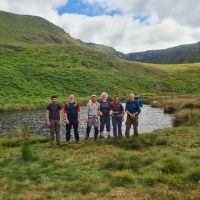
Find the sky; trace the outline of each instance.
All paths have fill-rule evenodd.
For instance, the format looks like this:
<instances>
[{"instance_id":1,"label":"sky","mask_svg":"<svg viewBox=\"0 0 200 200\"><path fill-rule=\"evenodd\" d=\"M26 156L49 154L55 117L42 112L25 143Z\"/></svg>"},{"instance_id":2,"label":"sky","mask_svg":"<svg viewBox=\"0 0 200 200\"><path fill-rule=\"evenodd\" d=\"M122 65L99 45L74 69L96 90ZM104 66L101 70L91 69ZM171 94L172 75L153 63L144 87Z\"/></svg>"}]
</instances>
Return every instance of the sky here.
<instances>
[{"instance_id":1,"label":"sky","mask_svg":"<svg viewBox=\"0 0 200 200\"><path fill-rule=\"evenodd\" d=\"M0 10L21 14L41 16L62 28L73 37L77 39L80 39L85 42L90 42L107 45L113 47L117 50L126 53L143 51L148 50L161 49L176 46L182 44L194 43L200 41L200 19L199 21L200 5L199 0L123 0L36 0L0 0Z\"/></svg>"}]
</instances>

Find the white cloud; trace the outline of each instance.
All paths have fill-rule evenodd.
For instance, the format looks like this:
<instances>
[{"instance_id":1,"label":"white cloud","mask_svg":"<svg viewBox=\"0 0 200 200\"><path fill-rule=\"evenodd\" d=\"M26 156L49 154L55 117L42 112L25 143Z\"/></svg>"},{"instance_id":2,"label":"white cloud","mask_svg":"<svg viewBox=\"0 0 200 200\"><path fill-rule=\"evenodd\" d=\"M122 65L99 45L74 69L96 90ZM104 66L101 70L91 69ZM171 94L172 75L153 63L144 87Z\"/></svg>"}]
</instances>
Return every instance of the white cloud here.
<instances>
[{"instance_id":1,"label":"white cloud","mask_svg":"<svg viewBox=\"0 0 200 200\"><path fill-rule=\"evenodd\" d=\"M171 18L178 22L179 23L184 24L190 26L200 26L199 15L200 11L200 7L199 0L168 0L166 1L158 0L108 0L83 0L91 4L98 4L106 8L107 9L113 9L113 8L121 10L122 12L128 14L126 13L137 15L153 15L151 14L157 15L160 20L162 20L166 18Z\"/></svg>"},{"instance_id":2,"label":"white cloud","mask_svg":"<svg viewBox=\"0 0 200 200\"><path fill-rule=\"evenodd\" d=\"M154 49L165 48L180 44L184 44L194 42L200 40L200 28L192 28L180 25L172 19L168 18L159 23L155 23L151 26L141 26L139 22L135 21L129 16L106 16L90 17L78 15L70 14L65 14L60 17L59 24L61 26L67 31L71 33L74 37L79 38L87 42L102 43L110 46L114 46L118 50L128 53L134 51L140 51L150 49Z\"/></svg>"},{"instance_id":3,"label":"white cloud","mask_svg":"<svg viewBox=\"0 0 200 200\"><path fill-rule=\"evenodd\" d=\"M64 5L68 0L40 0L36 1L30 0L1 0L0 9L11 12L22 14L38 15L43 17L58 25L73 36L87 42L92 42L112 46L118 50L128 53L128 52L141 51L151 49L156 49L165 48L177 45L200 41L200 23L197 15L200 11L200 7L196 0L167 0L169 1L154 0L82 0L92 4L96 3L108 10L119 9L123 14L119 16L98 16L92 17L75 14L64 14L60 17L57 13L57 8ZM134 20L133 17L139 15L150 15L149 25L140 24L139 20Z\"/></svg>"}]
</instances>

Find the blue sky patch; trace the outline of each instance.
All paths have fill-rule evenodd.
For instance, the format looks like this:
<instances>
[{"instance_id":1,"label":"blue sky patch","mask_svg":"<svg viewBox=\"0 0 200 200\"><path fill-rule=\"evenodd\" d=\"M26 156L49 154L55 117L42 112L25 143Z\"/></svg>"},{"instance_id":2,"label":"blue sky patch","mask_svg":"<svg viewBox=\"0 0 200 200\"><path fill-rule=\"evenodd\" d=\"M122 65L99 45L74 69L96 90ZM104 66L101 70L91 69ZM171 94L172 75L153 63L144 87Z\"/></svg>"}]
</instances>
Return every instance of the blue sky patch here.
<instances>
[{"instance_id":1,"label":"blue sky patch","mask_svg":"<svg viewBox=\"0 0 200 200\"><path fill-rule=\"evenodd\" d=\"M119 15L121 14L120 10L116 9L112 10L107 10L99 4L92 4L86 3L81 0L69 0L67 4L65 6L58 8L58 14L61 15L65 13L80 14L80 15L93 16L110 15L110 16Z\"/></svg>"},{"instance_id":2,"label":"blue sky patch","mask_svg":"<svg viewBox=\"0 0 200 200\"><path fill-rule=\"evenodd\" d=\"M148 15L136 15L138 16L134 16L133 19L139 21L140 23L140 24L144 25L148 25L149 24L150 16Z\"/></svg>"}]
</instances>

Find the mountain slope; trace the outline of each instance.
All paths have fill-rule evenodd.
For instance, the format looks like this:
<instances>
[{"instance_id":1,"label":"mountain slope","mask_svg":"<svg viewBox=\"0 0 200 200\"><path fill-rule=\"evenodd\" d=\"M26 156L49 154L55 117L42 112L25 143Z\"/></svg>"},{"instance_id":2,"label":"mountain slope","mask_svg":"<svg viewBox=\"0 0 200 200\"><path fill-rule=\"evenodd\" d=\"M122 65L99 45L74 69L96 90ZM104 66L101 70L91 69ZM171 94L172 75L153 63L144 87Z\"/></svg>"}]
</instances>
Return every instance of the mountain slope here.
<instances>
[{"instance_id":1,"label":"mountain slope","mask_svg":"<svg viewBox=\"0 0 200 200\"><path fill-rule=\"evenodd\" d=\"M118 58L125 59L125 57L126 55L120 52L115 50L114 48L104 45L92 43L87 43L83 42L80 40L78 40L81 44L90 49L96 51L98 51L109 56L112 56Z\"/></svg>"},{"instance_id":2,"label":"mountain slope","mask_svg":"<svg viewBox=\"0 0 200 200\"><path fill-rule=\"evenodd\" d=\"M125 59L131 61L142 62L146 63L165 64L175 64L192 63L196 63L200 62L200 42L198 42L198 43L185 45L181 45L179 46L166 49L156 50L148 50L150 51L132 53L124 54L120 52L115 50L114 48L107 46L90 43L84 43L84 45L94 50L99 51L107 55L113 56L117 58Z\"/></svg>"},{"instance_id":3,"label":"mountain slope","mask_svg":"<svg viewBox=\"0 0 200 200\"><path fill-rule=\"evenodd\" d=\"M5 42L6 41L12 41L12 40L24 42L28 43L33 42L44 43L65 44L79 44L77 41L72 38L62 29L48 21L40 17L35 16L21 15L14 14L2 11L0 11L0 40Z\"/></svg>"},{"instance_id":4,"label":"mountain slope","mask_svg":"<svg viewBox=\"0 0 200 200\"><path fill-rule=\"evenodd\" d=\"M131 91L143 94L180 93L191 93L200 92L200 65L156 65L139 63L122 60L111 57L87 47L71 37L58 27L47 21L38 17L19 15L4 12L0 12L0 78L1 82L0 93L2 99L0 110L27 109L42 106L49 102L50 95L57 95L62 103L69 94L74 94L80 101L87 100L91 94L95 93L98 95L104 91L108 92L111 96L117 95L124 96ZM51 38L52 34L58 39L55 40ZM14 28L11 24L15 24Z\"/></svg>"},{"instance_id":5,"label":"mountain slope","mask_svg":"<svg viewBox=\"0 0 200 200\"><path fill-rule=\"evenodd\" d=\"M169 64L191 63L195 63L200 62L200 42L198 42L198 43L186 45L183 45L166 49L160 50L155 50L142 52L136 53L131 53L126 55L126 59L128 60L142 62L150 63Z\"/></svg>"}]
</instances>

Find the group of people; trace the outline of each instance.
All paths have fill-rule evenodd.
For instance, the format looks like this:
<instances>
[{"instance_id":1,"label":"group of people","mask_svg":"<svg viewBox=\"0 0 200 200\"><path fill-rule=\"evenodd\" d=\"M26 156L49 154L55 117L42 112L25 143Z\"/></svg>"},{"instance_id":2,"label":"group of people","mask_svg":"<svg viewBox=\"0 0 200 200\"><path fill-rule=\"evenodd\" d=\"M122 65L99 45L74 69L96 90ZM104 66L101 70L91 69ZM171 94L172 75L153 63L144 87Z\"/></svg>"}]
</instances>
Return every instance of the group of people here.
<instances>
[{"instance_id":1,"label":"group of people","mask_svg":"<svg viewBox=\"0 0 200 200\"><path fill-rule=\"evenodd\" d=\"M92 95L87 105L86 132L85 137L86 141L89 138L92 126L94 127L94 138L97 143L100 139L105 137L104 134L104 128L106 127L107 134L107 138L111 138L111 120L112 118L113 133L113 137L119 139L123 137L122 130L122 123L124 120L124 116L127 112L126 127L125 136L129 137L130 133L130 129L133 124L134 136L137 137L138 135L138 118L141 111L141 108L143 105L142 101L132 93L129 94L129 99L126 103L125 108L120 101L120 99L117 95L112 102L108 100L108 94L104 92L101 95L101 100L99 103L96 95ZM63 110L66 123L66 142L69 142L71 138L71 129L74 128L74 134L76 142L79 143L79 133L78 129L80 121L80 113L81 111L79 103L76 102L74 95L70 95L68 103L65 104ZM57 97L52 95L51 99L51 103L47 107L46 117L47 123L50 129L50 146L52 146L56 135L56 140L57 144L60 144L60 129L62 122L62 108L57 102ZM98 130L100 126L100 131Z\"/></svg>"}]
</instances>

